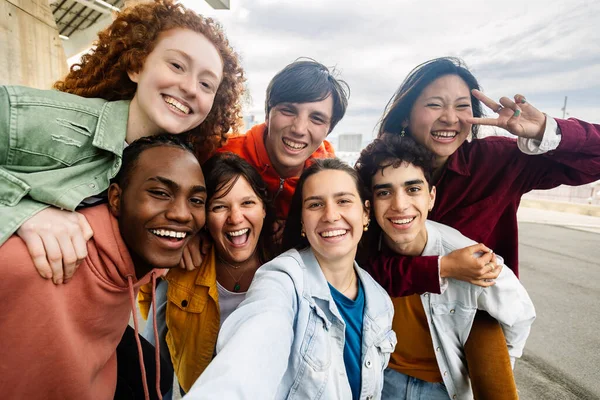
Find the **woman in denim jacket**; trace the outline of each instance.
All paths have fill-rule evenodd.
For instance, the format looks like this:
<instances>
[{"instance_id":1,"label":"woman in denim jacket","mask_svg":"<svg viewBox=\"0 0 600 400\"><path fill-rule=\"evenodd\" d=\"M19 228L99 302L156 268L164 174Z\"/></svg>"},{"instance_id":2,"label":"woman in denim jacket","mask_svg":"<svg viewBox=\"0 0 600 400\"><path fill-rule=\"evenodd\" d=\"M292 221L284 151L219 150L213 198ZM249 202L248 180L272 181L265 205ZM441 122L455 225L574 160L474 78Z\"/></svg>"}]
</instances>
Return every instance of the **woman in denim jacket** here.
<instances>
[{"instance_id":1,"label":"woman in denim jacket","mask_svg":"<svg viewBox=\"0 0 600 400\"><path fill-rule=\"evenodd\" d=\"M354 260L359 241L369 224L368 209L363 186L354 170L336 158L317 161L302 173L294 196L284 235L284 247L291 249L258 269L246 298L224 323L217 344L218 354L194 385L186 399L380 399L383 383L383 372L396 343L396 337L391 328L393 309L391 301L385 292Z\"/></svg>"},{"instance_id":2,"label":"woman in denim jacket","mask_svg":"<svg viewBox=\"0 0 600 400\"><path fill-rule=\"evenodd\" d=\"M197 145L198 154L205 156L221 144L230 128L235 129L241 113L239 98L243 90L244 77L237 57L218 24L171 0L158 0L122 9L108 28L100 32L94 48L73 68L65 78L54 85L58 92L14 86L0 86L0 245L15 231L25 241L41 275L61 282L71 276L76 266L87 255L86 242L93 234L84 217L72 211L82 203L92 204L95 197L107 189L110 180L120 170L123 147L138 138L163 133L178 134L188 132Z\"/></svg>"}]
</instances>

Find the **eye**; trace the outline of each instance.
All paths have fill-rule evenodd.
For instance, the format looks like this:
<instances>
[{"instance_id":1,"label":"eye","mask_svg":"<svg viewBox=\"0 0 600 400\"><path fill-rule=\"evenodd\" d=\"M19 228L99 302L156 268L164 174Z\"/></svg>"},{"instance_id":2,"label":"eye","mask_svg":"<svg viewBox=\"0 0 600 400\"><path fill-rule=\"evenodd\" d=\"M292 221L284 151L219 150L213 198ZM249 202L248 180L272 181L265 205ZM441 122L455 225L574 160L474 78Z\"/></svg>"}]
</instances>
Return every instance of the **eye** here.
<instances>
[{"instance_id":1,"label":"eye","mask_svg":"<svg viewBox=\"0 0 600 400\"><path fill-rule=\"evenodd\" d=\"M294 110L290 108L284 107L283 107L279 109L281 113L287 116L291 116L295 114Z\"/></svg>"},{"instance_id":2,"label":"eye","mask_svg":"<svg viewBox=\"0 0 600 400\"><path fill-rule=\"evenodd\" d=\"M242 203L242 205L247 206L252 206L256 204L257 203L253 200L247 200Z\"/></svg>"},{"instance_id":3,"label":"eye","mask_svg":"<svg viewBox=\"0 0 600 400\"><path fill-rule=\"evenodd\" d=\"M318 202L312 202L314 203L309 203L307 207L309 209L314 209L318 208L322 206L322 203Z\"/></svg>"},{"instance_id":4,"label":"eye","mask_svg":"<svg viewBox=\"0 0 600 400\"><path fill-rule=\"evenodd\" d=\"M315 115L312 119L313 123L320 125L325 124L325 120L323 118L316 116Z\"/></svg>"},{"instance_id":5,"label":"eye","mask_svg":"<svg viewBox=\"0 0 600 400\"><path fill-rule=\"evenodd\" d=\"M170 197L169 193L163 190L157 189L152 189L148 190L148 192L155 197L163 198L165 199Z\"/></svg>"},{"instance_id":6,"label":"eye","mask_svg":"<svg viewBox=\"0 0 600 400\"><path fill-rule=\"evenodd\" d=\"M224 205L214 205L216 206L212 206L210 210L212 212L218 212L226 210Z\"/></svg>"},{"instance_id":7,"label":"eye","mask_svg":"<svg viewBox=\"0 0 600 400\"><path fill-rule=\"evenodd\" d=\"M200 85L206 89L211 90L213 90L213 86L212 83L204 81L200 81Z\"/></svg>"},{"instance_id":8,"label":"eye","mask_svg":"<svg viewBox=\"0 0 600 400\"><path fill-rule=\"evenodd\" d=\"M353 202L349 199L347 198L343 198L339 200L338 199L338 204L350 204Z\"/></svg>"},{"instance_id":9,"label":"eye","mask_svg":"<svg viewBox=\"0 0 600 400\"><path fill-rule=\"evenodd\" d=\"M190 201L191 202L196 205L200 206L204 206L205 204L205 200L204 198L200 198L194 197L196 198L191 198Z\"/></svg>"},{"instance_id":10,"label":"eye","mask_svg":"<svg viewBox=\"0 0 600 400\"><path fill-rule=\"evenodd\" d=\"M410 193L417 193L421 191L421 188L416 186L412 186L412 187L407 188L407 192Z\"/></svg>"},{"instance_id":11,"label":"eye","mask_svg":"<svg viewBox=\"0 0 600 400\"><path fill-rule=\"evenodd\" d=\"M462 110L469 109L471 108L471 104L459 104L458 106L457 104L457 109Z\"/></svg>"},{"instance_id":12,"label":"eye","mask_svg":"<svg viewBox=\"0 0 600 400\"><path fill-rule=\"evenodd\" d=\"M440 104L436 103L430 103L426 104L427 107L432 108L441 108L442 106Z\"/></svg>"},{"instance_id":13,"label":"eye","mask_svg":"<svg viewBox=\"0 0 600 400\"><path fill-rule=\"evenodd\" d=\"M183 69L183 68L179 63L175 62L171 62L170 64L174 69L182 71Z\"/></svg>"},{"instance_id":14,"label":"eye","mask_svg":"<svg viewBox=\"0 0 600 400\"><path fill-rule=\"evenodd\" d=\"M375 196L379 198L385 197L390 195L392 193L388 190L380 190L375 193Z\"/></svg>"}]
</instances>

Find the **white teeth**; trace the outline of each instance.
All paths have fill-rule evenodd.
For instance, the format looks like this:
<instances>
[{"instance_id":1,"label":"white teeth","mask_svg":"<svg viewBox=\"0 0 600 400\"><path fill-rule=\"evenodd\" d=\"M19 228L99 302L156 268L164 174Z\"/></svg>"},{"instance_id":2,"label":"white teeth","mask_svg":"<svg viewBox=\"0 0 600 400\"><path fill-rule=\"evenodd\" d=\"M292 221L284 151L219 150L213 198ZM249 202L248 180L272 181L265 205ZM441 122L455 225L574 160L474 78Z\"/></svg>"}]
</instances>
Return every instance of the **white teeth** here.
<instances>
[{"instance_id":1,"label":"white teeth","mask_svg":"<svg viewBox=\"0 0 600 400\"><path fill-rule=\"evenodd\" d=\"M345 234L346 234L347 231L345 230L332 230L334 231L330 231L322 232L320 235L323 237L330 237L341 236Z\"/></svg>"},{"instance_id":2,"label":"white teeth","mask_svg":"<svg viewBox=\"0 0 600 400\"><path fill-rule=\"evenodd\" d=\"M164 101L173 107L182 112L186 114L189 114L191 110L190 109L190 108L181 103L175 99L171 97L167 96L164 96Z\"/></svg>"},{"instance_id":3,"label":"white teeth","mask_svg":"<svg viewBox=\"0 0 600 400\"><path fill-rule=\"evenodd\" d=\"M249 228L244 228L246 229L237 230L239 231L228 232L227 235L235 237L240 236L247 233L249 230Z\"/></svg>"},{"instance_id":4,"label":"white teeth","mask_svg":"<svg viewBox=\"0 0 600 400\"><path fill-rule=\"evenodd\" d=\"M180 238L184 238L188 235L187 234L186 232L181 232L169 230L159 229L154 229L149 231L158 236L175 238L182 239Z\"/></svg>"},{"instance_id":5,"label":"white teeth","mask_svg":"<svg viewBox=\"0 0 600 400\"><path fill-rule=\"evenodd\" d=\"M433 137L434 136L441 137L454 137L458 134L457 133L456 131L435 131L437 132L432 132Z\"/></svg>"},{"instance_id":6,"label":"white teeth","mask_svg":"<svg viewBox=\"0 0 600 400\"><path fill-rule=\"evenodd\" d=\"M410 218L401 219L391 220L392 223L397 224L407 224L411 222L416 218L414 217Z\"/></svg>"},{"instance_id":7,"label":"white teeth","mask_svg":"<svg viewBox=\"0 0 600 400\"><path fill-rule=\"evenodd\" d=\"M285 145L294 149L298 149L297 150L307 147L307 144L304 144L291 141L288 139L284 138L282 139Z\"/></svg>"}]
</instances>

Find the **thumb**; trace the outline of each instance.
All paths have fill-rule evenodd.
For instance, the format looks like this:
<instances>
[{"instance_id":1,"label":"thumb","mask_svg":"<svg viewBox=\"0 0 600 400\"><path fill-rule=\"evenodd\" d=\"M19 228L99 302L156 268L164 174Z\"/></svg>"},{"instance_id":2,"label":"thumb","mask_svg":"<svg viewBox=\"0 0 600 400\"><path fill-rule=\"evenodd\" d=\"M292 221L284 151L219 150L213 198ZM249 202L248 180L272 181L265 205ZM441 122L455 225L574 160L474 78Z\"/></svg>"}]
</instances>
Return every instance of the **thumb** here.
<instances>
[{"instance_id":1,"label":"thumb","mask_svg":"<svg viewBox=\"0 0 600 400\"><path fill-rule=\"evenodd\" d=\"M474 245L468 247L470 254L474 254L478 252L487 253L493 253L493 250L490 249L482 243L478 243Z\"/></svg>"}]
</instances>

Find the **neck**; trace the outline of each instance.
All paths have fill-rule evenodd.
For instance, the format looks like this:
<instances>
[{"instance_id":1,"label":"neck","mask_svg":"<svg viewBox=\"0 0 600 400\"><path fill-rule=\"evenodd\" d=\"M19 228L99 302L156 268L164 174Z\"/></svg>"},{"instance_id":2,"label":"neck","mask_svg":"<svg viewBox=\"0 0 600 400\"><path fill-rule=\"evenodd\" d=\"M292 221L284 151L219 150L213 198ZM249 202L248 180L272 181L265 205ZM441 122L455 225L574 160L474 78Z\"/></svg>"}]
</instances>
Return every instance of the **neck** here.
<instances>
[{"instance_id":1,"label":"neck","mask_svg":"<svg viewBox=\"0 0 600 400\"><path fill-rule=\"evenodd\" d=\"M159 133L159 129L151 124L148 119L144 117L143 113L140 108L136 97L135 95L130 104L127 126L126 141L129 144L138 139L145 136L151 136Z\"/></svg>"},{"instance_id":2,"label":"neck","mask_svg":"<svg viewBox=\"0 0 600 400\"><path fill-rule=\"evenodd\" d=\"M406 243L397 243L392 240L389 236L383 233L383 239L386 245L395 253L407 256L419 256L422 254L425 247L427 243L428 238L427 231L425 227L423 228L413 240Z\"/></svg>"},{"instance_id":3,"label":"neck","mask_svg":"<svg viewBox=\"0 0 600 400\"><path fill-rule=\"evenodd\" d=\"M349 285L354 278L352 284L356 284L357 279L352 277L355 273L354 266L354 260L356 252L355 250L354 252L340 259L334 261L326 260L319 256L318 254L314 253L321 269L327 281L335 288L339 291L346 294L350 291Z\"/></svg>"},{"instance_id":4,"label":"neck","mask_svg":"<svg viewBox=\"0 0 600 400\"><path fill-rule=\"evenodd\" d=\"M141 259L141 258L134 254L130 253L134 265L135 275L137 280L141 279L143 277L149 273L153 268L153 267L148 264Z\"/></svg>"},{"instance_id":5,"label":"neck","mask_svg":"<svg viewBox=\"0 0 600 400\"><path fill-rule=\"evenodd\" d=\"M443 171L446 163L448 159L448 157L436 157L433 164L434 170L433 168L432 177L432 182L437 182L439 178L440 178Z\"/></svg>"},{"instance_id":6,"label":"neck","mask_svg":"<svg viewBox=\"0 0 600 400\"><path fill-rule=\"evenodd\" d=\"M256 250L255 250L253 254L247 259L241 262L228 261L220 255L218 253L216 259L216 264L217 268L229 268L241 271L251 269L255 269L259 267L260 263Z\"/></svg>"}]
</instances>

